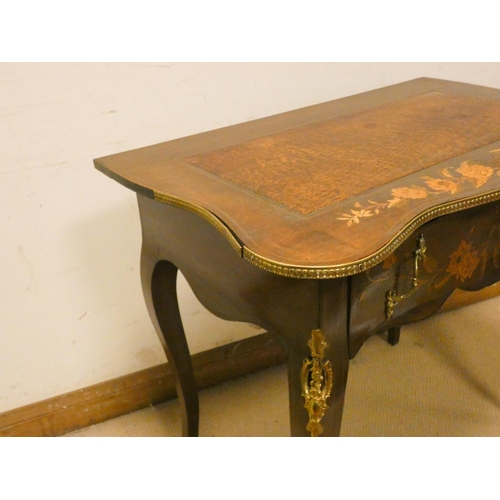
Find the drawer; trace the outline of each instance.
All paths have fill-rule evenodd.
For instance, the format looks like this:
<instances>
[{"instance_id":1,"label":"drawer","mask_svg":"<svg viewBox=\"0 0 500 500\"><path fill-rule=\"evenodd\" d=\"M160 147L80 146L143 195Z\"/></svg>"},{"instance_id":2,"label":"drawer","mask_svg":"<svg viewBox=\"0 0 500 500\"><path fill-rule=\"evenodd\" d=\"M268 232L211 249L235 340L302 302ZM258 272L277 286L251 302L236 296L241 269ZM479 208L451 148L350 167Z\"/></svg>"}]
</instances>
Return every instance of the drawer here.
<instances>
[{"instance_id":1,"label":"drawer","mask_svg":"<svg viewBox=\"0 0 500 500\"><path fill-rule=\"evenodd\" d=\"M393 253L378 265L361 274L351 277L350 356L355 355L363 343L370 335L390 327L400 326L423 319L438 310L456 288L472 291L491 285L500 279L500 202L495 202L438 218L423 225L414 233ZM424 259L418 261L416 287L411 294L415 269L415 252L419 245L420 234L425 239ZM388 291L393 291L395 296L402 297L393 308L392 317L388 311Z\"/></svg>"}]
</instances>

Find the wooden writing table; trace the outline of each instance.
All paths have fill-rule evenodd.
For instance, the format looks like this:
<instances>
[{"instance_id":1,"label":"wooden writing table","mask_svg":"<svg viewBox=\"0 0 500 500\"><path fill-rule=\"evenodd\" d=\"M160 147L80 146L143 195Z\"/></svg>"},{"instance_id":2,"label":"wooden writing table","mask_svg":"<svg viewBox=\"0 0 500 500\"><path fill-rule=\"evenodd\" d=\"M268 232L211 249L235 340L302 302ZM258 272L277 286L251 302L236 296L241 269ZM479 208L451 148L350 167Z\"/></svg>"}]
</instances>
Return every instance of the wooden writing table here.
<instances>
[{"instance_id":1,"label":"wooden writing table","mask_svg":"<svg viewBox=\"0 0 500 500\"><path fill-rule=\"evenodd\" d=\"M339 435L349 362L370 335L388 329L390 343L397 344L400 326L425 318L440 308L454 289L478 290L500 280L500 90L425 78L318 105L95 160L96 168L137 193L143 233L141 265L143 289L148 308L177 379L178 394L183 408L183 435L198 435L198 397L189 353L179 313L175 286L177 269L181 270L201 303L220 318L256 324L278 335L286 349L289 378L291 432L293 436L311 435L332 436Z\"/></svg>"}]
</instances>

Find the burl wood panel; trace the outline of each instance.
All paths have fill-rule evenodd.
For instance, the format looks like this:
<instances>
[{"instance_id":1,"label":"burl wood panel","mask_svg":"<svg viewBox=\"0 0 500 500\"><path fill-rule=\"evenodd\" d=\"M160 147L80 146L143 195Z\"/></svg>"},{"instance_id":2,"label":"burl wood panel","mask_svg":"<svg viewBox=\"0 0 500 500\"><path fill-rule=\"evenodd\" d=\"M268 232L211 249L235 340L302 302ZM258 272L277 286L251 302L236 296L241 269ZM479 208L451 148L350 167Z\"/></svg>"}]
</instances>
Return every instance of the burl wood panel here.
<instances>
[{"instance_id":1,"label":"burl wood panel","mask_svg":"<svg viewBox=\"0 0 500 500\"><path fill-rule=\"evenodd\" d=\"M487 99L433 92L429 92L372 109L290 130L189 158L186 161L305 215L365 192L500 139L500 103Z\"/></svg>"}]
</instances>

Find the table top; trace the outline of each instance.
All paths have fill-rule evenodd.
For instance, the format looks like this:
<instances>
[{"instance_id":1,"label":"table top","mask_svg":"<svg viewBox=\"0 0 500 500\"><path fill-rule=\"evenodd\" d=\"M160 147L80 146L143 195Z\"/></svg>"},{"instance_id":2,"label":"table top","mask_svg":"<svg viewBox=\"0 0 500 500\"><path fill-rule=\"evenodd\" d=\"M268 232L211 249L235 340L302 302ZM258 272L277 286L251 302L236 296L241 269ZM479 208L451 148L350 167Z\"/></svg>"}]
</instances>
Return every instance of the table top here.
<instances>
[{"instance_id":1,"label":"table top","mask_svg":"<svg viewBox=\"0 0 500 500\"><path fill-rule=\"evenodd\" d=\"M439 216L500 199L500 90L441 80L422 78L380 89L229 127L97 159L96 168L126 186L146 196L195 212L216 226L243 256L259 267L287 276L307 278L330 278L354 274L374 266L389 255L420 225Z\"/></svg>"}]
</instances>

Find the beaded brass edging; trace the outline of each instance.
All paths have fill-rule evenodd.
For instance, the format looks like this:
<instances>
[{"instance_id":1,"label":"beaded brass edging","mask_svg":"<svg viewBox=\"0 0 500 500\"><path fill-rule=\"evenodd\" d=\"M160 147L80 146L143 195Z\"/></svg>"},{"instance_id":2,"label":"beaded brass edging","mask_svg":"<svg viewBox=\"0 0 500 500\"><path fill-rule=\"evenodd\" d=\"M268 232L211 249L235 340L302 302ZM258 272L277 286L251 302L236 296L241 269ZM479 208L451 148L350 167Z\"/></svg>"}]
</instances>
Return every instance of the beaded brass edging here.
<instances>
[{"instance_id":1,"label":"beaded brass edging","mask_svg":"<svg viewBox=\"0 0 500 500\"><path fill-rule=\"evenodd\" d=\"M438 217L499 200L500 196L500 191L494 191L482 195L444 204L428 209L411 221L391 240L378 251L364 259L336 266L317 266L303 267L283 264L263 257L254 252L247 247L242 246L225 224L211 212L203 208L168 195L154 192L154 200L189 211L203 218L217 229L228 241L235 251L247 260L258 267L272 273L287 277L305 279L326 279L339 278L354 275L367 270L381 262L398 248L408 237L414 231L424 223Z\"/></svg>"},{"instance_id":2,"label":"beaded brass edging","mask_svg":"<svg viewBox=\"0 0 500 500\"><path fill-rule=\"evenodd\" d=\"M155 192L154 193L154 200L189 211L201 217L215 227L228 241L235 251L236 250L242 256L242 246L229 229L221 222L222 221L209 211L203 208L171 196Z\"/></svg>"},{"instance_id":3,"label":"beaded brass edging","mask_svg":"<svg viewBox=\"0 0 500 500\"><path fill-rule=\"evenodd\" d=\"M500 191L495 191L478 196L464 199L460 201L451 202L428 209L411 221L391 240L379 250L367 258L337 266L319 267L315 266L307 267L301 267L282 264L262 257L246 247L243 247L243 257L258 267L272 273L292 278L311 279L327 279L344 277L354 275L367 270L381 262L392 253L419 227L426 222L438 217L499 200L500 196Z\"/></svg>"}]
</instances>

